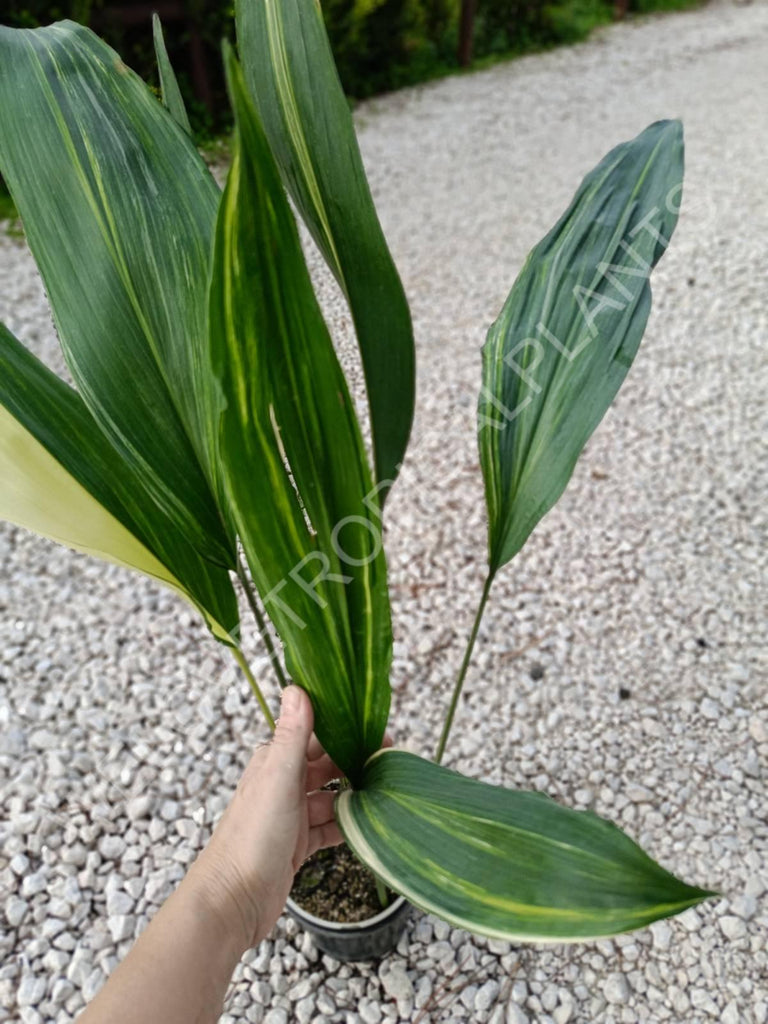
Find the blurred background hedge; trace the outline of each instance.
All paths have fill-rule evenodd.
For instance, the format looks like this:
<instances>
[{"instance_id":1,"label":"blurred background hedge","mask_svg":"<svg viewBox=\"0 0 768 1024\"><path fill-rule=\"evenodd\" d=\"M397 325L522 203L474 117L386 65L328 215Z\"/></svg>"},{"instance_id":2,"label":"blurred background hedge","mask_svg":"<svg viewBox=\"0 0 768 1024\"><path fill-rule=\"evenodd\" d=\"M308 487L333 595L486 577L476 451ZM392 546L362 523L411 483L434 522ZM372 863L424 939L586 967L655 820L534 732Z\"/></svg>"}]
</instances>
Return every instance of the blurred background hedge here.
<instances>
[{"instance_id":1,"label":"blurred background hedge","mask_svg":"<svg viewBox=\"0 0 768 1024\"><path fill-rule=\"evenodd\" d=\"M585 38L594 27L631 13L695 6L701 0L322 0L323 12L344 88L351 99L359 99L445 74L459 65L460 38L463 34L462 63L484 63L503 56L523 53ZM33 27L66 17L89 25L121 54L122 58L152 85L156 83L150 14L157 10L163 22L169 52L183 91L198 138L203 142L228 129L229 117L221 70L220 39L233 36L233 0L158 0L154 3L141 0L5 0L0 23L16 27Z\"/></svg>"}]
</instances>

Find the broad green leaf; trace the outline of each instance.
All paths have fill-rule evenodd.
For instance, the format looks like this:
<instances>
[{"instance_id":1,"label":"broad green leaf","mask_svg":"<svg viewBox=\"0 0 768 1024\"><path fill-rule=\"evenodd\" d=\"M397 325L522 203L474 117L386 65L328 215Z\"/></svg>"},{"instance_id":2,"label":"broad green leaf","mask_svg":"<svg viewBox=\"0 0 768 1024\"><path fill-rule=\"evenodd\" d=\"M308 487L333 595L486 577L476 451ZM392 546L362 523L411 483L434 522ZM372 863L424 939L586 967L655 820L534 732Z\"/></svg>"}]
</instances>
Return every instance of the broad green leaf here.
<instances>
[{"instance_id":1,"label":"broad green leaf","mask_svg":"<svg viewBox=\"0 0 768 1024\"><path fill-rule=\"evenodd\" d=\"M226 530L209 481L216 487L211 408L214 384L206 362L205 306L209 258L219 192L193 145L146 86L122 62L117 54L88 30L68 21L46 28L27 30L0 29L0 168L21 215L28 240L43 278L68 364L84 402L117 450L128 460L146 491L207 557L226 567L234 563L234 537Z\"/></svg>"},{"instance_id":2,"label":"broad green leaf","mask_svg":"<svg viewBox=\"0 0 768 1024\"><path fill-rule=\"evenodd\" d=\"M368 394L377 481L391 483L396 477L405 452L413 415L415 387L415 358L410 314L401 283L379 224L360 155L351 114L336 71L319 4L314 0L236 0L237 34L244 73L284 183L349 302L357 334Z\"/></svg>"},{"instance_id":3,"label":"broad green leaf","mask_svg":"<svg viewBox=\"0 0 768 1024\"><path fill-rule=\"evenodd\" d=\"M259 119L246 91L240 68L229 54L228 74L236 125L233 157L217 223L209 312L212 366L220 381L225 406L221 419L220 450L229 500L256 586L284 643L289 672L314 700L316 734L341 769L355 779L368 755L380 746L390 703L388 672L391 656L391 628L378 503L352 402L312 288L294 221Z\"/></svg>"},{"instance_id":4,"label":"broad green leaf","mask_svg":"<svg viewBox=\"0 0 768 1024\"><path fill-rule=\"evenodd\" d=\"M665 121L653 124L633 140L618 146L585 178L568 210L548 235L531 251L498 319L490 329L483 351L483 383L479 404L479 442L489 516L489 560L492 574L520 550L533 529L564 491L583 446L604 415L626 375L638 348L651 307L650 272L664 251L674 230L682 191L683 143L681 122Z\"/></svg>"},{"instance_id":5,"label":"broad green leaf","mask_svg":"<svg viewBox=\"0 0 768 1024\"><path fill-rule=\"evenodd\" d=\"M0 517L73 548L137 570L158 579L181 593L199 608L214 635L231 645L237 635L238 609L228 572L202 559L176 525L147 497L136 475L110 445L76 392L32 356L0 323L0 504Z\"/></svg>"},{"instance_id":6,"label":"broad green leaf","mask_svg":"<svg viewBox=\"0 0 768 1024\"><path fill-rule=\"evenodd\" d=\"M191 137L191 127L179 86L167 53L161 23L159 17L155 12L152 17L153 38L163 103L169 111L176 122Z\"/></svg>"},{"instance_id":7,"label":"broad green leaf","mask_svg":"<svg viewBox=\"0 0 768 1024\"><path fill-rule=\"evenodd\" d=\"M475 781L404 751L386 750L374 755L367 764L359 789L343 791L336 799L336 816L342 832L356 855L393 889L424 910L472 932L509 940L584 940L631 930L681 911L714 894L683 883L653 861L617 827L589 812L572 811L539 793L514 791Z\"/></svg>"}]
</instances>

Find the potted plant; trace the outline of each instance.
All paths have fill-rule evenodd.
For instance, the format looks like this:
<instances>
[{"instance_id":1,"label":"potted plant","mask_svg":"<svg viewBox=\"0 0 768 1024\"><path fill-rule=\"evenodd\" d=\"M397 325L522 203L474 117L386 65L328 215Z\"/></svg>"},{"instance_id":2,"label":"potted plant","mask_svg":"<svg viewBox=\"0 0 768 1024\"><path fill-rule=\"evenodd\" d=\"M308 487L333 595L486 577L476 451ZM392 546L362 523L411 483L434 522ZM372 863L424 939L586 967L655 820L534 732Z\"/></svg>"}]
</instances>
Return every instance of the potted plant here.
<instances>
[{"instance_id":1,"label":"potted plant","mask_svg":"<svg viewBox=\"0 0 768 1024\"><path fill-rule=\"evenodd\" d=\"M212 633L241 664L270 726L272 713L242 654L234 575L241 580L281 682L287 678L265 622L268 615L281 639L288 675L310 693L318 737L347 780L336 799L336 816L351 851L375 875L383 906L367 923L324 928L337 955L372 955L358 940L384 929L373 952L382 953L410 902L476 933L515 940L579 940L634 929L698 903L711 894L675 879L612 824L534 793L513 791L461 776L440 765L492 582L563 492L580 452L610 403L634 359L650 309L649 274L667 246L676 222L682 185L682 130L679 122L659 122L613 150L586 176L567 211L529 256L485 344L477 426L489 519L489 569L434 761L382 745L390 704L391 625L382 527L386 499L406 450L414 403L414 347L407 303L374 210L349 114L315 0L240 0L236 10L241 67L228 47L224 55L236 129L227 186L220 192L190 139L183 104L155 24L163 103L90 31L68 21L33 31L0 29L0 170L20 211L76 389L50 373L5 327L0 328L0 515L37 532L158 578L196 604ZM365 374L374 467L370 466L350 394L312 288L286 188L349 301ZM316 930L321 922L294 904L293 912Z\"/></svg>"}]
</instances>

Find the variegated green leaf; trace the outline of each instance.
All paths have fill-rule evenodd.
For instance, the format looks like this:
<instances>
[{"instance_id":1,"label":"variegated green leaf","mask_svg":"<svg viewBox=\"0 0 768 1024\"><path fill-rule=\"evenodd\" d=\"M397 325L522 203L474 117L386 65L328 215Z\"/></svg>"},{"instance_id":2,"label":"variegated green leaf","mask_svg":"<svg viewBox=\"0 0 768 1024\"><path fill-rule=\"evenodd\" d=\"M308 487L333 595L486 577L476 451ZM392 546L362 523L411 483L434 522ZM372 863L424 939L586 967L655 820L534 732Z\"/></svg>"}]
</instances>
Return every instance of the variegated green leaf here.
<instances>
[{"instance_id":1,"label":"variegated green leaf","mask_svg":"<svg viewBox=\"0 0 768 1024\"><path fill-rule=\"evenodd\" d=\"M675 226L682 192L683 160L682 124L673 120L655 123L630 142L615 147L584 180L566 214L529 255L497 321L492 325L483 352L483 383L479 404L479 443L490 520L489 555L492 574L518 552L542 516L554 505L566 486L582 448L608 408L634 360L651 307L650 272L666 248Z\"/></svg>"},{"instance_id":2,"label":"variegated green leaf","mask_svg":"<svg viewBox=\"0 0 768 1024\"><path fill-rule=\"evenodd\" d=\"M0 517L73 548L137 570L158 579L184 595L200 609L214 635L230 644L237 637L238 609L228 572L201 558L178 527L147 497L137 476L111 446L76 393L33 356L0 323Z\"/></svg>"},{"instance_id":3,"label":"variegated green leaf","mask_svg":"<svg viewBox=\"0 0 768 1024\"><path fill-rule=\"evenodd\" d=\"M415 359L410 315L400 280L390 255L375 210L360 155L349 107L340 84L317 0L236 0L237 35L245 76L285 184L349 302L357 334L367 386L377 479L382 484L394 481L405 452L413 415L415 384Z\"/></svg>"},{"instance_id":4,"label":"variegated green leaf","mask_svg":"<svg viewBox=\"0 0 768 1024\"><path fill-rule=\"evenodd\" d=\"M27 30L0 29L0 168L20 212L28 240L45 284L65 355L83 400L114 446L130 464L149 495L208 558L224 566L234 565L234 536L225 527L214 495L217 485L211 421L212 381L206 361L205 305L210 249L220 193L193 145L146 86L122 62L117 54L88 30L68 21L46 28Z\"/></svg>"},{"instance_id":5,"label":"variegated green leaf","mask_svg":"<svg viewBox=\"0 0 768 1024\"><path fill-rule=\"evenodd\" d=\"M336 817L346 840L358 857L388 885L421 908L471 932L508 940L566 941L600 937L639 928L692 906L714 894L685 884L658 865L615 826L591 813L569 810L540 793L514 791L472 780L408 753L391 749L374 755L366 765L359 789L343 791L336 799Z\"/></svg>"},{"instance_id":6,"label":"variegated green leaf","mask_svg":"<svg viewBox=\"0 0 768 1024\"><path fill-rule=\"evenodd\" d=\"M220 209L216 235L209 315L212 363L225 401L221 422L220 449L228 495L255 583L284 643L289 672L314 700L316 734L341 769L355 779L365 760L381 743L389 706L388 670L391 656L391 628L378 504L351 398L313 292L294 221L269 146L236 64L230 56L227 68L236 124L233 158Z\"/></svg>"},{"instance_id":7,"label":"variegated green leaf","mask_svg":"<svg viewBox=\"0 0 768 1024\"><path fill-rule=\"evenodd\" d=\"M169 59L159 16L155 13L152 17L153 37L163 102L177 123L188 135L192 135L191 128L186 109L176 77Z\"/></svg>"}]
</instances>

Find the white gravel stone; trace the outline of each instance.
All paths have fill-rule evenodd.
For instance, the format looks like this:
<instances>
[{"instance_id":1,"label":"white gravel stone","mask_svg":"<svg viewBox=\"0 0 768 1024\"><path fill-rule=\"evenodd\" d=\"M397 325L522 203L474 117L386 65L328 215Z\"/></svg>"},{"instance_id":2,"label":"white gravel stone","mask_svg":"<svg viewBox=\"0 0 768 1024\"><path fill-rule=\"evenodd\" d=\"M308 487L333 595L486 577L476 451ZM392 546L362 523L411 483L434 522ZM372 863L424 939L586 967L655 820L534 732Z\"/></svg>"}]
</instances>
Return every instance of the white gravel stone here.
<instances>
[{"instance_id":1,"label":"white gravel stone","mask_svg":"<svg viewBox=\"0 0 768 1024\"><path fill-rule=\"evenodd\" d=\"M723 711L719 704L707 697L702 700L699 709L703 717L711 721L715 721L721 718Z\"/></svg>"},{"instance_id":2,"label":"white gravel stone","mask_svg":"<svg viewBox=\"0 0 768 1024\"><path fill-rule=\"evenodd\" d=\"M68 1000L75 990L74 986L71 982L64 978L59 978L54 982L51 994L51 1001L56 1005L60 1005Z\"/></svg>"},{"instance_id":3,"label":"white gravel stone","mask_svg":"<svg viewBox=\"0 0 768 1024\"><path fill-rule=\"evenodd\" d=\"M135 926L135 919L134 915L120 914L109 916L108 923L109 930L113 940L116 943L133 937Z\"/></svg>"},{"instance_id":4,"label":"white gravel stone","mask_svg":"<svg viewBox=\"0 0 768 1024\"><path fill-rule=\"evenodd\" d=\"M424 974L417 978L415 984L414 1003L415 1007L420 1008L424 1007L431 998L433 991L433 981L429 974Z\"/></svg>"},{"instance_id":5,"label":"white gravel stone","mask_svg":"<svg viewBox=\"0 0 768 1024\"><path fill-rule=\"evenodd\" d=\"M736 1001L732 1000L726 1006L723 1010L722 1017L722 1024L741 1024L742 1018Z\"/></svg>"},{"instance_id":6,"label":"white gravel stone","mask_svg":"<svg viewBox=\"0 0 768 1024\"><path fill-rule=\"evenodd\" d=\"M561 1001L557 1007L553 1010L552 1017L554 1024L569 1024L572 1018L575 1007L575 1002L568 992L562 992L560 996Z\"/></svg>"},{"instance_id":7,"label":"white gravel stone","mask_svg":"<svg viewBox=\"0 0 768 1024\"><path fill-rule=\"evenodd\" d=\"M557 1005L558 1001L558 994L556 986L553 984L548 984L543 990L540 997L542 1007L548 1012L553 1011Z\"/></svg>"},{"instance_id":8,"label":"white gravel stone","mask_svg":"<svg viewBox=\"0 0 768 1024\"><path fill-rule=\"evenodd\" d=\"M268 1005L271 999L272 993L268 983L258 980L252 984L250 991L251 997L263 1005Z\"/></svg>"},{"instance_id":9,"label":"white gravel stone","mask_svg":"<svg viewBox=\"0 0 768 1024\"><path fill-rule=\"evenodd\" d=\"M490 1009L498 997L500 988L499 982L494 979L490 979L478 988L474 1001L474 1006L477 1011L484 1012Z\"/></svg>"},{"instance_id":10,"label":"white gravel stone","mask_svg":"<svg viewBox=\"0 0 768 1024\"><path fill-rule=\"evenodd\" d=\"M11 858L9 865L14 874L21 876L25 875L29 867L29 858L25 855L21 853L17 853Z\"/></svg>"},{"instance_id":11,"label":"white gravel stone","mask_svg":"<svg viewBox=\"0 0 768 1024\"><path fill-rule=\"evenodd\" d=\"M734 914L746 921L751 920L757 912L758 906L756 896L748 895L744 895L735 898L730 901L730 908Z\"/></svg>"},{"instance_id":12,"label":"white gravel stone","mask_svg":"<svg viewBox=\"0 0 768 1024\"><path fill-rule=\"evenodd\" d=\"M307 996L297 1002L294 1008L296 1019L300 1024L308 1024L314 1015L315 1003L313 996Z\"/></svg>"},{"instance_id":13,"label":"white gravel stone","mask_svg":"<svg viewBox=\"0 0 768 1024\"><path fill-rule=\"evenodd\" d=\"M720 917L718 923L724 935L731 940L737 940L743 938L746 934L746 925L743 919L734 915L725 915Z\"/></svg>"},{"instance_id":14,"label":"white gravel stone","mask_svg":"<svg viewBox=\"0 0 768 1024\"><path fill-rule=\"evenodd\" d=\"M528 985L524 980L518 979L512 984L511 997L518 1005L524 1005L528 997Z\"/></svg>"},{"instance_id":15,"label":"white gravel stone","mask_svg":"<svg viewBox=\"0 0 768 1024\"><path fill-rule=\"evenodd\" d=\"M471 1011L475 1006L475 1000L478 989L477 985L470 984L463 988L460 994L459 999L466 1009Z\"/></svg>"},{"instance_id":16,"label":"white gravel stone","mask_svg":"<svg viewBox=\"0 0 768 1024\"><path fill-rule=\"evenodd\" d=\"M160 808L160 816L164 821L169 822L175 821L179 814L179 806L178 801L168 800L163 802Z\"/></svg>"},{"instance_id":17,"label":"white gravel stone","mask_svg":"<svg viewBox=\"0 0 768 1024\"><path fill-rule=\"evenodd\" d=\"M264 1018L264 1024L288 1024L288 1015L285 1009L279 1008L274 1008L269 1011Z\"/></svg>"},{"instance_id":18,"label":"white gravel stone","mask_svg":"<svg viewBox=\"0 0 768 1024\"><path fill-rule=\"evenodd\" d=\"M106 835L99 841L98 848L101 855L107 860L119 860L122 856L125 850L126 846L125 840L120 836L114 835Z\"/></svg>"},{"instance_id":19,"label":"white gravel stone","mask_svg":"<svg viewBox=\"0 0 768 1024\"><path fill-rule=\"evenodd\" d=\"M34 873L28 875L23 879L22 886L22 895L26 897L31 897L45 891L47 887L47 873L42 869Z\"/></svg>"},{"instance_id":20,"label":"white gravel stone","mask_svg":"<svg viewBox=\"0 0 768 1024\"><path fill-rule=\"evenodd\" d=\"M603 986L603 993L607 1001L614 1005L620 1005L624 1004L628 1001L630 994L630 987L624 974L620 972L613 972L607 978Z\"/></svg>"},{"instance_id":21,"label":"white gravel stone","mask_svg":"<svg viewBox=\"0 0 768 1024\"><path fill-rule=\"evenodd\" d=\"M400 966L393 966L389 970L382 974L381 980L385 991L390 997L400 1001L412 1000L414 993L413 985L405 970Z\"/></svg>"},{"instance_id":22,"label":"white gravel stone","mask_svg":"<svg viewBox=\"0 0 768 1024\"><path fill-rule=\"evenodd\" d=\"M6 901L4 909L6 919L10 927L15 928L21 924L27 915L29 908L29 903L14 895L10 895Z\"/></svg>"},{"instance_id":23,"label":"white gravel stone","mask_svg":"<svg viewBox=\"0 0 768 1024\"><path fill-rule=\"evenodd\" d=\"M672 942L673 934L671 926L665 921L657 921L652 924L650 928L653 938L654 948L665 952L669 949Z\"/></svg>"},{"instance_id":24,"label":"white gravel stone","mask_svg":"<svg viewBox=\"0 0 768 1024\"><path fill-rule=\"evenodd\" d=\"M359 1015L366 1024L380 1024L382 1013L380 1007L376 1002L368 1001L359 1005Z\"/></svg>"},{"instance_id":25,"label":"white gravel stone","mask_svg":"<svg viewBox=\"0 0 768 1024\"><path fill-rule=\"evenodd\" d=\"M19 1007L37 1006L44 999L46 991L46 983L45 979L30 973L22 973L17 995L17 999Z\"/></svg>"},{"instance_id":26,"label":"white gravel stone","mask_svg":"<svg viewBox=\"0 0 768 1024\"><path fill-rule=\"evenodd\" d=\"M151 795L145 794L141 794L129 800L126 806L126 811L128 818L132 821L138 821L149 816L152 810L154 803L154 799Z\"/></svg>"},{"instance_id":27,"label":"white gravel stone","mask_svg":"<svg viewBox=\"0 0 768 1024\"><path fill-rule=\"evenodd\" d=\"M530 1018L520 1006L514 1002L510 1002L507 1007L506 1018L506 1024L530 1024Z\"/></svg>"},{"instance_id":28,"label":"white gravel stone","mask_svg":"<svg viewBox=\"0 0 768 1024\"><path fill-rule=\"evenodd\" d=\"M90 971L82 986L81 993L84 1001L87 1003L92 1000L103 986L105 981L105 975L101 968L97 967Z\"/></svg>"}]
</instances>

